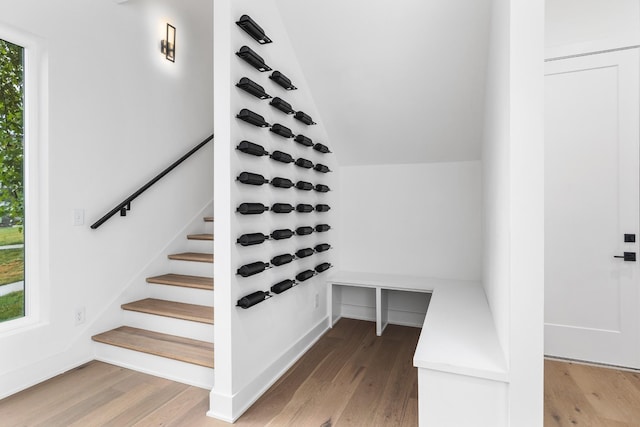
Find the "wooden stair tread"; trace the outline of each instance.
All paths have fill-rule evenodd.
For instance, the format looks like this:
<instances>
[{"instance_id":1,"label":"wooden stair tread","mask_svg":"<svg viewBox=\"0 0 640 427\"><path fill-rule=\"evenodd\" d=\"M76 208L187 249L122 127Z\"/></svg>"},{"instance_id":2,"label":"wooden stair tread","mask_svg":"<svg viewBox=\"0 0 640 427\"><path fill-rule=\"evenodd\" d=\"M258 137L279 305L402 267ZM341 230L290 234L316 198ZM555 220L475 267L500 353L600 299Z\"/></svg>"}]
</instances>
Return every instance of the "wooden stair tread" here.
<instances>
[{"instance_id":1,"label":"wooden stair tread","mask_svg":"<svg viewBox=\"0 0 640 427\"><path fill-rule=\"evenodd\" d=\"M213 241L213 234L209 234L203 233L205 234L192 234L187 236L187 239L192 240L200 240Z\"/></svg>"},{"instance_id":2,"label":"wooden stair tread","mask_svg":"<svg viewBox=\"0 0 640 427\"><path fill-rule=\"evenodd\" d=\"M175 302L150 298L145 299L121 305L121 309L133 311L186 320L209 324L213 324L213 307Z\"/></svg>"},{"instance_id":3,"label":"wooden stair tread","mask_svg":"<svg viewBox=\"0 0 640 427\"><path fill-rule=\"evenodd\" d=\"M176 260L213 263L213 254L207 253L184 252L186 253L173 254L169 255L169 259Z\"/></svg>"},{"instance_id":4,"label":"wooden stair tread","mask_svg":"<svg viewBox=\"0 0 640 427\"><path fill-rule=\"evenodd\" d=\"M214 220L213 216L207 216L203 218L205 222L213 222Z\"/></svg>"},{"instance_id":5,"label":"wooden stair tread","mask_svg":"<svg viewBox=\"0 0 640 427\"><path fill-rule=\"evenodd\" d=\"M213 343L209 343L201 341L124 326L94 336L91 338L95 341L137 351L168 358L210 368L214 368L214 350Z\"/></svg>"},{"instance_id":6,"label":"wooden stair tread","mask_svg":"<svg viewBox=\"0 0 640 427\"><path fill-rule=\"evenodd\" d=\"M209 277L174 274L166 274L158 276L150 277L145 280L149 283L192 288L210 290L214 290L214 285L213 278Z\"/></svg>"}]
</instances>

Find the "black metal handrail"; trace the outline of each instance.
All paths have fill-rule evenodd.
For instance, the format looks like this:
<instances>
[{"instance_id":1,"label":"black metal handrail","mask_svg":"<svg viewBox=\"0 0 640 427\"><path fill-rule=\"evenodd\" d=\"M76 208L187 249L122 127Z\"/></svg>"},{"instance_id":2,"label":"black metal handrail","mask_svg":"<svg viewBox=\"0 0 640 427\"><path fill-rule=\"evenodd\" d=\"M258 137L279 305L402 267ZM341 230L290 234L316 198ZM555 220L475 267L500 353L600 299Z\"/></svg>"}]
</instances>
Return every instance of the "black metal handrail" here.
<instances>
[{"instance_id":1,"label":"black metal handrail","mask_svg":"<svg viewBox=\"0 0 640 427\"><path fill-rule=\"evenodd\" d=\"M92 229L96 229L117 213L120 212L120 216L126 216L126 212L131 209L131 202L139 196L150 187L170 172L197 151L213 139L214 135L212 134L160 173L123 201L97 221L89 227Z\"/></svg>"}]
</instances>

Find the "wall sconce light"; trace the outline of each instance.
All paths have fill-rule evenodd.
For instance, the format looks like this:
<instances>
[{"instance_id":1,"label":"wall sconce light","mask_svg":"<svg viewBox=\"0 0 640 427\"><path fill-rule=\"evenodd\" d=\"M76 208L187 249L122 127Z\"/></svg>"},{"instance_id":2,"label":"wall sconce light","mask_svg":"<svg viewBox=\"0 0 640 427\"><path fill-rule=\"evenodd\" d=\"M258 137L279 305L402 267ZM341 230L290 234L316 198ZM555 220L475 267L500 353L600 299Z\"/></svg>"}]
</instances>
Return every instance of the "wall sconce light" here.
<instances>
[{"instance_id":1,"label":"wall sconce light","mask_svg":"<svg viewBox=\"0 0 640 427\"><path fill-rule=\"evenodd\" d=\"M165 56L166 59L172 62L175 62L175 51L176 47L175 43L176 35L176 28L167 22L166 27L166 39L161 41L161 51Z\"/></svg>"}]
</instances>

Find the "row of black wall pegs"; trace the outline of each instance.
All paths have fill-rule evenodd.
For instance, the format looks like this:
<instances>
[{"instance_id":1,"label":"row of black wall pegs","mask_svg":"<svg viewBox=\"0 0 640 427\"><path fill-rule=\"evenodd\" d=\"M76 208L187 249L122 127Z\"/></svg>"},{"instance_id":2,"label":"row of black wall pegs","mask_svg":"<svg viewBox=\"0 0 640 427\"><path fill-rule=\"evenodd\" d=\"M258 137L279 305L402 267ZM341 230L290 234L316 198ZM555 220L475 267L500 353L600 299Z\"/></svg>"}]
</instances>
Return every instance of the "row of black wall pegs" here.
<instances>
[{"instance_id":1,"label":"row of black wall pegs","mask_svg":"<svg viewBox=\"0 0 640 427\"><path fill-rule=\"evenodd\" d=\"M299 190L308 191L314 190L323 193L330 191L329 187L323 184L317 184L315 185L309 182L300 180L295 183L287 178L277 177L270 179L266 179L263 175L250 172L243 172L235 179L243 184L257 186L261 186L265 184L270 184L274 187L288 189L294 187Z\"/></svg>"},{"instance_id":2,"label":"row of black wall pegs","mask_svg":"<svg viewBox=\"0 0 640 427\"><path fill-rule=\"evenodd\" d=\"M318 274L328 270L333 266L329 263L325 262L317 265L313 270L310 269L302 271L295 276L295 280L290 279L286 279L271 286L270 291L257 291L240 298L237 302L237 306L246 309L251 307L272 297L272 294L280 294L302 283Z\"/></svg>"},{"instance_id":3,"label":"row of black wall pegs","mask_svg":"<svg viewBox=\"0 0 640 427\"><path fill-rule=\"evenodd\" d=\"M269 262L257 261L243 265L237 269L237 274L244 278L252 276L260 273L275 266L280 266L292 261L295 259L299 259L306 258L315 254L327 251L332 247L327 243L321 243L312 248L311 247L300 249L295 252L295 256L290 254L284 254L274 258ZM283 257L291 257L287 260Z\"/></svg>"},{"instance_id":4,"label":"row of black wall pegs","mask_svg":"<svg viewBox=\"0 0 640 427\"><path fill-rule=\"evenodd\" d=\"M269 155L271 154L262 146L258 144L248 141L244 140L236 147L236 149L246 154L247 154L259 157ZM309 138L303 135L297 135L293 140L306 147L313 147L313 149L321 153L325 154L332 153L326 145L319 143L315 143Z\"/></svg>"},{"instance_id":5,"label":"row of black wall pegs","mask_svg":"<svg viewBox=\"0 0 640 427\"><path fill-rule=\"evenodd\" d=\"M281 229L275 230L268 235L261 233L249 233L241 235L236 242L242 246L251 246L261 244L268 240L283 240L288 239L294 236L306 236L315 232L320 233L329 231L332 228L327 224L319 224L314 227L308 226L304 226L298 227L294 230L288 229Z\"/></svg>"},{"instance_id":6,"label":"row of black wall pegs","mask_svg":"<svg viewBox=\"0 0 640 427\"><path fill-rule=\"evenodd\" d=\"M252 203L241 203L236 209L237 212L243 215L250 215L261 214L270 210L269 206L256 202ZM310 213L314 211L319 212L328 212L331 208L328 204L316 204L315 207L313 205L300 203L295 206L295 211L299 213ZM292 205L284 203L275 203L271 209L273 213L291 213L294 209Z\"/></svg>"}]
</instances>

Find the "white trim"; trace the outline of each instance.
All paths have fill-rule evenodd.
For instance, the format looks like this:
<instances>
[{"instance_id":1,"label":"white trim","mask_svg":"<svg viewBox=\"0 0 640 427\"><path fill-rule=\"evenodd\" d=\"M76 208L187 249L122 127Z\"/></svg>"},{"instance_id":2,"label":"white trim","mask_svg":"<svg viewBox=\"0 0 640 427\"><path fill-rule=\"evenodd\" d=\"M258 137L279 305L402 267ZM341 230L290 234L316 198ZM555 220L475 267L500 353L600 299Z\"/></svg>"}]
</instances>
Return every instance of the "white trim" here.
<instances>
[{"instance_id":1,"label":"white trim","mask_svg":"<svg viewBox=\"0 0 640 427\"><path fill-rule=\"evenodd\" d=\"M605 39L597 40L581 43L576 43L561 45L551 46L545 47L545 61L570 57L581 56L591 54L636 47L640 44L640 40L627 38L617 38L613 39Z\"/></svg>"},{"instance_id":2,"label":"white trim","mask_svg":"<svg viewBox=\"0 0 640 427\"><path fill-rule=\"evenodd\" d=\"M0 334L8 333L46 324L49 316L49 276L48 266L49 232L48 191L47 179L48 175L48 63L46 42L39 37L4 24L0 24L0 38L23 47L24 51L25 96L24 117L24 143L25 239L25 316L19 319L3 322L0 326Z\"/></svg>"},{"instance_id":3,"label":"white trim","mask_svg":"<svg viewBox=\"0 0 640 427\"><path fill-rule=\"evenodd\" d=\"M279 379L296 362L316 343L329 328L329 317L325 317L307 333L289 348L273 363L241 390L232 396L216 393L215 386L210 395L210 409L207 416L233 423Z\"/></svg>"}]
</instances>

